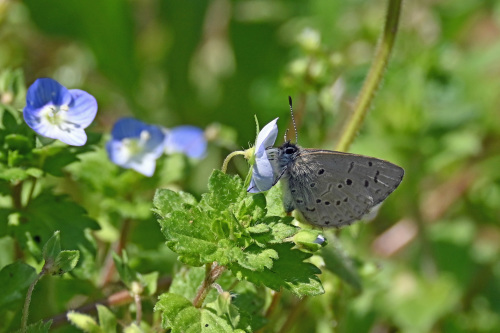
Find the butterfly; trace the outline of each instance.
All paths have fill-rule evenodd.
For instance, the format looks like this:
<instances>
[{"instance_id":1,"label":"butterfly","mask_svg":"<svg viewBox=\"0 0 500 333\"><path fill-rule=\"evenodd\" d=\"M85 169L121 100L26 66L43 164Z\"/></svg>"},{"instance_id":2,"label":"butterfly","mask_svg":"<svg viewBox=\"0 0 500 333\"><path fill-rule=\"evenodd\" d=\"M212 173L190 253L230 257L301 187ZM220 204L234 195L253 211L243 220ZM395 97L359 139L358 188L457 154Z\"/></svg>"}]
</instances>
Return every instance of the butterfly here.
<instances>
[{"instance_id":1,"label":"butterfly","mask_svg":"<svg viewBox=\"0 0 500 333\"><path fill-rule=\"evenodd\" d=\"M278 148L271 147L266 149L266 153L272 166L275 176L275 184L279 179L283 186L283 204L286 212L297 210L307 222L315 226L328 227L339 227L347 225L361 219L375 207L384 201L400 184L404 175L403 168L386 161L371 157L335 151L303 148L288 141Z\"/></svg>"}]
</instances>

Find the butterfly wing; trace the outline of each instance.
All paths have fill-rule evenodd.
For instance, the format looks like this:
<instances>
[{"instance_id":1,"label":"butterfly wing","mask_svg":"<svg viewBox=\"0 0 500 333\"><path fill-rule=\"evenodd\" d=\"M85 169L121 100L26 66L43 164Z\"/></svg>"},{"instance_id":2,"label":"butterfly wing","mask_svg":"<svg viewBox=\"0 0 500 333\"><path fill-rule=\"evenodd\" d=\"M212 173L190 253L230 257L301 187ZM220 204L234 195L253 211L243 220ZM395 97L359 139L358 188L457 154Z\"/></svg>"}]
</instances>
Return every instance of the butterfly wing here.
<instances>
[{"instance_id":1,"label":"butterfly wing","mask_svg":"<svg viewBox=\"0 0 500 333\"><path fill-rule=\"evenodd\" d=\"M285 208L290 211L294 208L298 210L309 223L319 226L332 227L338 227L350 224L360 219L374 207L386 199L388 195L394 191L402 181L404 170L400 167L389 162L371 157L325 150L301 149L295 160L289 164L284 180L288 195L285 199Z\"/></svg>"}]
</instances>

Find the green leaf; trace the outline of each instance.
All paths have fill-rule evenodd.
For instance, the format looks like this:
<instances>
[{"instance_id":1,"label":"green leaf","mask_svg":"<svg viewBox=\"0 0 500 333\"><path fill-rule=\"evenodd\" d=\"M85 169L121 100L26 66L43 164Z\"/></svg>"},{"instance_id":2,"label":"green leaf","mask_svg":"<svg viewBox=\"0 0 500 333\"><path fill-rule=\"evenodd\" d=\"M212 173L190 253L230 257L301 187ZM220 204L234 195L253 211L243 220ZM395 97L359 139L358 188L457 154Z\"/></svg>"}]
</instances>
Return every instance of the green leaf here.
<instances>
[{"instance_id":1,"label":"green leaf","mask_svg":"<svg viewBox=\"0 0 500 333\"><path fill-rule=\"evenodd\" d=\"M53 234L55 229L60 231L60 243L62 248L66 250L82 250L83 247L91 254L95 254L95 249L94 245L85 233L86 229L98 230L99 226L94 220L87 216L85 209L79 205L69 200L67 196L55 195L47 191L33 199L22 214L21 219L24 222L10 227L15 236L21 244L23 248L27 248L28 239L25 233L29 232L32 238L37 240L38 243L43 244L48 241Z\"/></svg>"},{"instance_id":2,"label":"green leaf","mask_svg":"<svg viewBox=\"0 0 500 333\"><path fill-rule=\"evenodd\" d=\"M25 169L20 168L16 167L7 168L4 166L0 166L0 179L2 179L6 180L10 182L17 182L22 181L28 178L28 174Z\"/></svg>"},{"instance_id":3,"label":"green leaf","mask_svg":"<svg viewBox=\"0 0 500 333\"><path fill-rule=\"evenodd\" d=\"M80 147L68 146L50 145L38 148L32 150L34 156L39 159L42 170L52 175L59 177L64 176L63 168L68 165L79 160L78 154L79 155L93 150L92 145L88 144Z\"/></svg>"},{"instance_id":4,"label":"green leaf","mask_svg":"<svg viewBox=\"0 0 500 333\"><path fill-rule=\"evenodd\" d=\"M100 326L103 332L116 332L117 320L113 312L106 307L106 306L99 304L95 307L97 308L99 322L99 326Z\"/></svg>"},{"instance_id":5,"label":"green leaf","mask_svg":"<svg viewBox=\"0 0 500 333\"><path fill-rule=\"evenodd\" d=\"M351 285L355 290L360 291L362 290L362 282L357 270L356 269L353 262L342 249L338 241L333 241L331 246L327 246L322 249L321 254L324 260L325 264L325 268L330 271L336 275L341 279Z\"/></svg>"},{"instance_id":6,"label":"green leaf","mask_svg":"<svg viewBox=\"0 0 500 333\"><path fill-rule=\"evenodd\" d=\"M160 311L162 314L162 325L164 329L171 328L172 333L177 333L188 332L193 333L202 332L206 333L233 332L244 332L241 330L234 330L232 326L223 318L219 317L214 310L206 309L198 309L193 306L191 302L182 296L170 293L160 295L159 300L155 306L155 311Z\"/></svg>"},{"instance_id":7,"label":"green leaf","mask_svg":"<svg viewBox=\"0 0 500 333\"><path fill-rule=\"evenodd\" d=\"M155 306L154 311L160 311L162 316L162 327L165 329L171 328L173 333L180 332L201 332L201 312L193 306L191 302L182 296L171 293L165 293L160 295L159 299Z\"/></svg>"},{"instance_id":8,"label":"green leaf","mask_svg":"<svg viewBox=\"0 0 500 333\"><path fill-rule=\"evenodd\" d=\"M194 299L198 289L202 282L205 277L205 267L189 267L191 268L184 267L177 272L173 278L169 291L174 294L180 295L188 299ZM210 298L210 294L209 296L206 298Z\"/></svg>"},{"instance_id":9,"label":"green leaf","mask_svg":"<svg viewBox=\"0 0 500 333\"><path fill-rule=\"evenodd\" d=\"M155 294L157 289L157 285L159 273L157 272L152 272L148 274L142 274L138 277L143 285L145 290L147 294L151 296Z\"/></svg>"},{"instance_id":10,"label":"green leaf","mask_svg":"<svg viewBox=\"0 0 500 333\"><path fill-rule=\"evenodd\" d=\"M126 251L124 250L121 257L117 254L114 251L112 255L115 265L116 268L122 281L125 285L130 288L133 281L137 280L137 274L134 270L130 268L128 261L128 257Z\"/></svg>"},{"instance_id":11,"label":"green leaf","mask_svg":"<svg viewBox=\"0 0 500 333\"><path fill-rule=\"evenodd\" d=\"M250 221L251 220L255 221L260 219L265 216L267 211L266 208L266 199L262 192L254 195L250 195L240 201L240 205L236 214L237 218L241 220L246 220Z\"/></svg>"},{"instance_id":12,"label":"green leaf","mask_svg":"<svg viewBox=\"0 0 500 333\"><path fill-rule=\"evenodd\" d=\"M5 142L7 145L7 149L12 150L18 150L19 152L24 154L30 151L32 147L30 141L26 136L18 134L8 134L5 138Z\"/></svg>"},{"instance_id":13,"label":"green leaf","mask_svg":"<svg viewBox=\"0 0 500 333\"><path fill-rule=\"evenodd\" d=\"M218 212L226 211L230 206L239 200L246 192L243 187L242 180L237 176L231 176L226 174L219 170L214 170L209 180L208 185L209 192L203 195L199 205L209 207Z\"/></svg>"},{"instance_id":14,"label":"green leaf","mask_svg":"<svg viewBox=\"0 0 500 333\"><path fill-rule=\"evenodd\" d=\"M0 294L0 309L8 309L18 305L25 299L27 289L32 282L37 278L37 274L34 268L22 262L16 262L4 267L0 272L0 284L2 291Z\"/></svg>"},{"instance_id":15,"label":"green leaf","mask_svg":"<svg viewBox=\"0 0 500 333\"><path fill-rule=\"evenodd\" d=\"M38 322L31 324L27 327L25 332L28 333L48 333L52 324L52 320L47 320L49 321L45 322L42 320L38 321ZM21 333L21 330L16 331L20 333Z\"/></svg>"},{"instance_id":16,"label":"green leaf","mask_svg":"<svg viewBox=\"0 0 500 333\"><path fill-rule=\"evenodd\" d=\"M4 107L2 107L2 125L3 129L5 129L7 133L14 133L18 126L18 122L12 111L11 113L11 109Z\"/></svg>"},{"instance_id":17,"label":"green leaf","mask_svg":"<svg viewBox=\"0 0 500 333\"><path fill-rule=\"evenodd\" d=\"M75 326L85 332L92 333L107 333L101 329L95 320L95 319L88 315L80 313L73 311L69 311L67 314L67 319Z\"/></svg>"},{"instance_id":18,"label":"green leaf","mask_svg":"<svg viewBox=\"0 0 500 333\"><path fill-rule=\"evenodd\" d=\"M285 216L285 211L283 205L281 182L279 182L274 186L266 193L267 209L267 216Z\"/></svg>"},{"instance_id":19,"label":"green leaf","mask_svg":"<svg viewBox=\"0 0 500 333\"><path fill-rule=\"evenodd\" d=\"M195 198L191 194L181 191L177 192L167 189L158 189L155 194L153 202L155 209L154 211L164 218L172 212L177 210L181 210L190 206L194 206L197 202Z\"/></svg>"},{"instance_id":20,"label":"green leaf","mask_svg":"<svg viewBox=\"0 0 500 333\"><path fill-rule=\"evenodd\" d=\"M257 246L250 246L243 252L241 257L237 261L240 266L253 271L261 271L265 268L271 269L273 266L273 260L278 259L278 253L273 249L262 249Z\"/></svg>"},{"instance_id":21,"label":"green leaf","mask_svg":"<svg viewBox=\"0 0 500 333\"><path fill-rule=\"evenodd\" d=\"M47 265L48 262L53 263L55 262L57 257L61 251L60 238L60 233L59 231L55 231L53 235L45 244L42 251L43 255L43 259L45 260Z\"/></svg>"},{"instance_id":22,"label":"green leaf","mask_svg":"<svg viewBox=\"0 0 500 333\"><path fill-rule=\"evenodd\" d=\"M310 263L303 262L312 255L298 250L292 250L293 244L284 243L270 246L270 248L274 249L278 254L279 259L275 260L271 269L266 268L262 271L253 271L236 264L230 265L230 269L234 272L239 279L245 279L258 285L264 285L274 290L278 291L282 288L288 289L298 296L313 296L325 293L319 279L316 274L322 273L317 267Z\"/></svg>"},{"instance_id":23,"label":"green leaf","mask_svg":"<svg viewBox=\"0 0 500 333\"><path fill-rule=\"evenodd\" d=\"M64 250L59 253L56 259L54 266L55 269L50 272L52 274L63 275L63 274L72 270L76 267L81 253L77 250Z\"/></svg>"},{"instance_id":24,"label":"green leaf","mask_svg":"<svg viewBox=\"0 0 500 333\"><path fill-rule=\"evenodd\" d=\"M268 216L263 219L261 223L249 228L248 229L252 237L256 242L259 246L264 247L268 244L275 244L282 243L297 233L301 229L289 223L294 219L290 217L281 218L276 216ZM269 230L267 232L263 232L264 228Z\"/></svg>"},{"instance_id":25,"label":"green leaf","mask_svg":"<svg viewBox=\"0 0 500 333\"><path fill-rule=\"evenodd\" d=\"M135 323L133 323L128 326L124 328L123 332L126 333L141 333L145 332ZM114 329L113 332L115 331ZM109 331L104 331L107 332Z\"/></svg>"}]
</instances>

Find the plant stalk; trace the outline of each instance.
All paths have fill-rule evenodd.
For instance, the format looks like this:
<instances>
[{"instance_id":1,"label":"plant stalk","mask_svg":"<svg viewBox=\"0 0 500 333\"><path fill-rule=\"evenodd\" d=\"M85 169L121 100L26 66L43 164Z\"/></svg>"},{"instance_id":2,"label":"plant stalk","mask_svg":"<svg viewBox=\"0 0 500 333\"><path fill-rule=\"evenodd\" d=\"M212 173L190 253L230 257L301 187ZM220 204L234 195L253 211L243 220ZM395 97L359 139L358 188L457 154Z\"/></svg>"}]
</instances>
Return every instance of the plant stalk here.
<instances>
[{"instance_id":1,"label":"plant stalk","mask_svg":"<svg viewBox=\"0 0 500 333\"><path fill-rule=\"evenodd\" d=\"M381 83L395 40L400 17L401 7L402 0L388 0L387 13L383 32L379 43L376 50L373 62L354 105L354 110L348 118L341 131L340 139L336 147L336 151L347 151L352 143L362 125L364 119L369 110L377 90Z\"/></svg>"}]
</instances>

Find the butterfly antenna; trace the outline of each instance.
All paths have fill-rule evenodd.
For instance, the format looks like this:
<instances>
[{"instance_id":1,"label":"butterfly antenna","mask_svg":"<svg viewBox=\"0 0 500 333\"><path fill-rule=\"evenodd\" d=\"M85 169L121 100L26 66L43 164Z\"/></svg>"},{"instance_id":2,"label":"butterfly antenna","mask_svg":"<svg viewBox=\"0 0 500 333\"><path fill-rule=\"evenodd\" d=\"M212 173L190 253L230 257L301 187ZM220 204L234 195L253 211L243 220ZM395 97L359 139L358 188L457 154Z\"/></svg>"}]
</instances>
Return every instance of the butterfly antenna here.
<instances>
[{"instance_id":1,"label":"butterfly antenna","mask_svg":"<svg viewBox=\"0 0 500 333\"><path fill-rule=\"evenodd\" d=\"M284 142L287 142L287 134L289 129L287 128L284 135Z\"/></svg>"},{"instance_id":2,"label":"butterfly antenna","mask_svg":"<svg viewBox=\"0 0 500 333\"><path fill-rule=\"evenodd\" d=\"M292 104L292 100L291 96L288 97L289 101L289 105L290 107L291 117L295 133L296 141L297 144L298 140L298 134L296 125L293 112Z\"/></svg>"}]
</instances>

